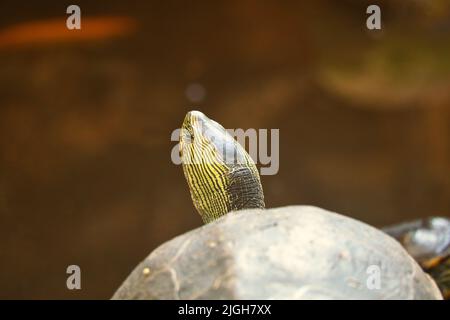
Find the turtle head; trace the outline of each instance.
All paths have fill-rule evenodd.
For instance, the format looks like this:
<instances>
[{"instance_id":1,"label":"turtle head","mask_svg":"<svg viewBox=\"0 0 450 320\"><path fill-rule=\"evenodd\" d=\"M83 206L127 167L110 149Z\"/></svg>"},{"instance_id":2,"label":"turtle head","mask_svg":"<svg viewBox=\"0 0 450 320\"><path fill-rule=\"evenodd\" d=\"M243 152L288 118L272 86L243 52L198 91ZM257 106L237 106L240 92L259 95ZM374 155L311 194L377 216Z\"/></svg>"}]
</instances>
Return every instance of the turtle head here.
<instances>
[{"instance_id":1,"label":"turtle head","mask_svg":"<svg viewBox=\"0 0 450 320\"><path fill-rule=\"evenodd\" d=\"M249 159L246 152L235 140L223 126L208 117L200 111L191 111L186 114L180 133L180 150L183 164L197 164L204 163L220 165L233 164L247 164Z\"/></svg>"},{"instance_id":2,"label":"turtle head","mask_svg":"<svg viewBox=\"0 0 450 320\"><path fill-rule=\"evenodd\" d=\"M210 222L231 211L252 208L264 208L264 198L261 184L256 166L245 150L223 126L198 111L190 111L185 116L180 133L180 149L182 166L189 188L194 205L205 223Z\"/></svg>"}]
</instances>

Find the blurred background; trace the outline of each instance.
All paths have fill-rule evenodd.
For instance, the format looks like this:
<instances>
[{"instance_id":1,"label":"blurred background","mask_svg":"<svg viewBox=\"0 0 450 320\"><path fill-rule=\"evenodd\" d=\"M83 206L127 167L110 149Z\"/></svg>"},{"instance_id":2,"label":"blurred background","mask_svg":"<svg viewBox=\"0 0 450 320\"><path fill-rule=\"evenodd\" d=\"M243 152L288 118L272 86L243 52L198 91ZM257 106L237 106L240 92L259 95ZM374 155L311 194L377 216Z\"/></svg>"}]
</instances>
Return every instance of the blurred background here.
<instances>
[{"instance_id":1,"label":"blurred background","mask_svg":"<svg viewBox=\"0 0 450 320\"><path fill-rule=\"evenodd\" d=\"M193 109L201 110L227 128L280 128L280 167L277 175L262 177L267 207L295 204L312 204L353 217L378 227L411 219L434 215L450 216L450 3L444 0L376 1L382 11L382 31L371 31L366 28L366 8L372 1L349 0L329 1L81 1L72 2L39 0L32 2L0 1L0 247L0 298L54 299L108 299L135 266L151 251L164 242L202 224L192 204L181 167L172 164L170 154L175 143L170 140L171 132L180 126L186 112ZM65 27L66 9L72 3L81 7L81 31L70 31ZM81 291L66 289L66 267L72 264L81 266Z\"/></svg>"}]
</instances>

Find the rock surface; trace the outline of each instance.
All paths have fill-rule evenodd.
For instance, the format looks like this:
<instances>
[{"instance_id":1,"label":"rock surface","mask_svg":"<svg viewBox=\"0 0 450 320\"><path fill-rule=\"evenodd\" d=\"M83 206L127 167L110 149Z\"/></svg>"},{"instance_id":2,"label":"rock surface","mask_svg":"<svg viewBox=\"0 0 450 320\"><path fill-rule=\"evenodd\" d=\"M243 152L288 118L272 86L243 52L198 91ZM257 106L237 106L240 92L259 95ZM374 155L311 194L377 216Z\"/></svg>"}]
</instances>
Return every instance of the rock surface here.
<instances>
[{"instance_id":1,"label":"rock surface","mask_svg":"<svg viewBox=\"0 0 450 320\"><path fill-rule=\"evenodd\" d=\"M376 229L358 221L319 208L308 206L291 206L264 210L254 209L231 213L211 223L177 237L165 243L152 252L144 261L140 263L115 293L112 299L442 299L441 295L435 283L406 252L398 242Z\"/></svg>"}]
</instances>

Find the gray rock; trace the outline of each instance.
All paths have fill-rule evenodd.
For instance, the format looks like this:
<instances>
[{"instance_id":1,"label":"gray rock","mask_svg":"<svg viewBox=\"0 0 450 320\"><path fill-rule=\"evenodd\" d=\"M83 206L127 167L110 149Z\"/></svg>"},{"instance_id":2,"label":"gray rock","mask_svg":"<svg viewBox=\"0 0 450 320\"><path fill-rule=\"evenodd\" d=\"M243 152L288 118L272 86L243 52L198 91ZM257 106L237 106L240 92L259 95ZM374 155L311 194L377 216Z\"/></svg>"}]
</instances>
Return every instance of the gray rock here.
<instances>
[{"instance_id":1,"label":"gray rock","mask_svg":"<svg viewBox=\"0 0 450 320\"><path fill-rule=\"evenodd\" d=\"M308 206L290 206L265 210L255 209L229 213L216 221L177 237L165 243L152 252L143 262L139 264L114 295L112 299L443 299L434 282L407 253L397 241L380 231L361 222L319 208Z\"/></svg>"}]
</instances>

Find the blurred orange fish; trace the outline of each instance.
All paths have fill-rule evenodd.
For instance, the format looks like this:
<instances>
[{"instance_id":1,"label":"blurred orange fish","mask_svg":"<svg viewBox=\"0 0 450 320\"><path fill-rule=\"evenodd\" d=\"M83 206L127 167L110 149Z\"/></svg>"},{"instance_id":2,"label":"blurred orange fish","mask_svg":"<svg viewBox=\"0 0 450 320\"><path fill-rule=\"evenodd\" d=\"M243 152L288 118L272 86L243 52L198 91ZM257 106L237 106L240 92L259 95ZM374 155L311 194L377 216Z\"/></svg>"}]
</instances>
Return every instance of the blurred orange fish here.
<instances>
[{"instance_id":1,"label":"blurred orange fish","mask_svg":"<svg viewBox=\"0 0 450 320\"><path fill-rule=\"evenodd\" d=\"M0 48L22 46L59 43L62 42L87 41L98 40L120 36L128 35L134 32L136 28L136 21L130 17L116 16L101 16L97 17L85 17L81 19L81 30L69 30L66 26L66 18L58 18L47 20L41 20L17 24L0 30Z\"/></svg>"}]
</instances>

